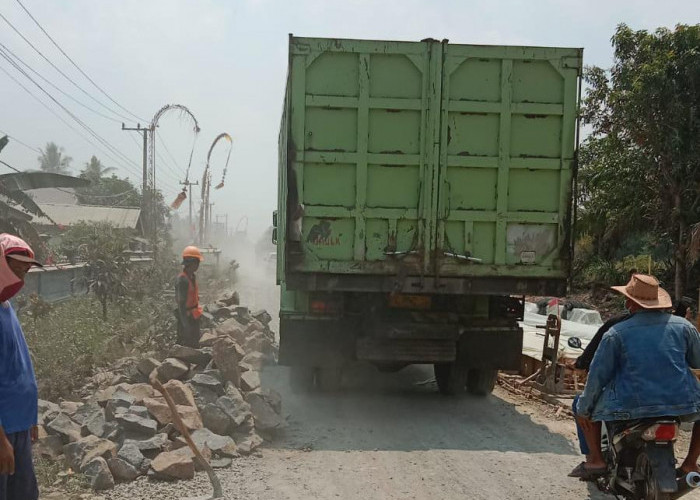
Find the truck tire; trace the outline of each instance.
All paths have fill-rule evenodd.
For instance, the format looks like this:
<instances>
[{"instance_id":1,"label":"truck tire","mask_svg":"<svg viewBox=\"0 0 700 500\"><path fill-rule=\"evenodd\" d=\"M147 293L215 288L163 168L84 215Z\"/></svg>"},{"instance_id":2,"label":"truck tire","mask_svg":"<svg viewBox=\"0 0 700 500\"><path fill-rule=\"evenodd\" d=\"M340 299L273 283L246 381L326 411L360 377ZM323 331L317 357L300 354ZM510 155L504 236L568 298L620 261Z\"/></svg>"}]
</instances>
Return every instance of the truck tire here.
<instances>
[{"instance_id":1,"label":"truck tire","mask_svg":"<svg viewBox=\"0 0 700 500\"><path fill-rule=\"evenodd\" d=\"M315 371L313 367L303 366L291 366L289 373L289 381L292 392L299 394L311 392L314 387Z\"/></svg>"},{"instance_id":2,"label":"truck tire","mask_svg":"<svg viewBox=\"0 0 700 500\"><path fill-rule=\"evenodd\" d=\"M468 371L467 384L467 389L470 394L482 396L486 396L492 392L496 382L498 370L489 369L473 369Z\"/></svg>"},{"instance_id":3,"label":"truck tire","mask_svg":"<svg viewBox=\"0 0 700 500\"><path fill-rule=\"evenodd\" d=\"M442 395L455 395L464 393L467 382L467 368L456 363L436 363L434 366L434 372L439 391Z\"/></svg>"},{"instance_id":4,"label":"truck tire","mask_svg":"<svg viewBox=\"0 0 700 500\"><path fill-rule=\"evenodd\" d=\"M316 370L316 384L318 389L323 392L336 392L340 390L342 378L342 369L339 367L332 366L334 367L321 367Z\"/></svg>"}]
</instances>

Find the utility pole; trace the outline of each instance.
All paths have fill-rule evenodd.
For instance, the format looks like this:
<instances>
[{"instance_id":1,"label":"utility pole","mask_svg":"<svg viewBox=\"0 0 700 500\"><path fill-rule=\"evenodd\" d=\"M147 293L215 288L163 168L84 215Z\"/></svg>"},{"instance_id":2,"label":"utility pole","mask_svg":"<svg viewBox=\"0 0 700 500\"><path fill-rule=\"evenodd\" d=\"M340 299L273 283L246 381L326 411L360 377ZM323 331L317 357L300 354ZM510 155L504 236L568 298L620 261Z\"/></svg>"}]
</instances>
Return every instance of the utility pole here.
<instances>
[{"instance_id":1,"label":"utility pole","mask_svg":"<svg viewBox=\"0 0 700 500\"><path fill-rule=\"evenodd\" d=\"M144 234L149 230L147 229L151 227L149 219L150 211L148 180L147 164L148 136L148 132L150 132L150 128L142 128L138 123L136 128L130 127L125 127L125 123L122 123L121 131L136 131L142 133L143 137L143 170L141 212L143 219Z\"/></svg>"},{"instance_id":2,"label":"utility pole","mask_svg":"<svg viewBox=\"0 0 700 500\"><path fill-rule=\"evenodd\" d=\"M212 212L212 208L214 205L213 201L212 203L209 203L207 209L206 226L205 234L207 238L211 238L211 229L212 223L211 218Z\"/></svg>"},{"instance_id":3,"label":"utility pole","mask_svg":"<svg viewBox=\"0 0 700 500\"><path fill-rule=\"evenodd\" d=\"M187 179L183 182L179 183L184 186L188 189L189 213L189 229L191 232L193 223L192 200L192 186L196 186L200 185L198 181L194 183Z\"/></svg>"}]
</instances>

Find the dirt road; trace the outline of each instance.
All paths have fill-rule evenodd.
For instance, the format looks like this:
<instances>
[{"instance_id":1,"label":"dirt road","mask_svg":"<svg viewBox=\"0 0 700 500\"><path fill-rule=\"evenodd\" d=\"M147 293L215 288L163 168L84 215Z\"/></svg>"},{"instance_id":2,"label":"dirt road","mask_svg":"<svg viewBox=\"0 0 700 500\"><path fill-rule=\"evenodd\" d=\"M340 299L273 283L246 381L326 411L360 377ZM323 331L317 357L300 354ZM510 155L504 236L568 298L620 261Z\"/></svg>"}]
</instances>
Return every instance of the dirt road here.
<instances>
[{"instance_id":1,"label":"dirt road","mask_svg":"<svg viewBox=\"0 0 700 500\"><path fill-rule=\"evenodd\" d=\"M580 459L571 440L542 424L547 422L538 410L526 415L527 408L518 409L506 393L499 392L487 398L445 398L435 393L427 367L412 367L396 374L379 374L367 369L359 370L350 377L352 387L339 395L298 395L291 392L286 381L286 369L279 367L266 371L264 384L282 393L285 412L289 414L289 428L276 442L263 449L262 457L236 460L233 468L219 471L230 499L300 500L305 499L563 499L606 498L583 483L565 477ZM173 485L149 484L144 481L118 487L120 493L108 498L177 498L206 492L207 479L201 475L193 482ZM548 421L555 430L558 424L570 436L570 425Z\"/></svg>"},{"instance_id":2,"label":"dirt road","mask_svg":"<svg viewBox=\"0 0 700 500\"><path fill-rule=\"evenodd\" d=\"M273 388L282 395L284 412L288 415L289 429L273 443L265 446L260 457L235 459L232 468L218 471L229 499L293 500L322 499L400 500L415 499L602 499L608 497L565 475L581 460L572 441L574 437L572 423L544 417L540 408L526 405L497 388L495 394L486 398L448 398L440 396L432 383L425 383L433 377L431 367L415 366L394 374L380 374L368 367L358 367L345 376L348 387L340 394L298 395L289 390L287 368L281 367L265 368L262 386ZM121 485L106 495L109 500L137 500L172 499L199 495L211 491L206 476L199 472L195 480L184 483L150 483L144 477L129 485ZM252 307L266 308L276 316L279 296L270 276L243 276L238 288Z\"/></svg>"}]
</instances>

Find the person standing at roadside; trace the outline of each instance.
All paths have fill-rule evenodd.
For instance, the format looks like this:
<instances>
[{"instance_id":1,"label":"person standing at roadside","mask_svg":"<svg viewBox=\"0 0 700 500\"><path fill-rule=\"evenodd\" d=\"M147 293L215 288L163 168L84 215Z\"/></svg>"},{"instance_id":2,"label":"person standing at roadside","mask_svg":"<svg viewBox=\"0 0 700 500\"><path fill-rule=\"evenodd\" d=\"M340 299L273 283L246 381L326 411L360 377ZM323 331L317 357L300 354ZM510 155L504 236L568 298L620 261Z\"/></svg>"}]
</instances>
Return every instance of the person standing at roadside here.
<instances>
[{"instance_id":1,"label":"person standing at roadside","mask_svg":"<svg viewBox=\"0 0 700 500\"><path fill-rule=\"evenodd\" d=\"M199 303L199 292L196 273L203 258L200 250L194 246L189 246L184 249L182 256L183 271L178 276L176 284L177 320L177 342L181 345L195 348L199 348L200 328L200 318L202 314L202 308Z\"/></svg>"},{"instance_id":2,"label":"person standing at roadside","mask_svg":"<svg viewBox=\"0 0 700 500\"><path fill-rule=\"evenodd\" d=\"M38 437L37 419L38 409L38 394L34 371L25 338L14 310L9 301L23 287L25 275L33 265L41 267L32 250L23 240L10 234L2 233L0 237L0 336L0 500L37 500L39 495L37 482L32 460L32 444Z\"/></svg>"}]
</instances>

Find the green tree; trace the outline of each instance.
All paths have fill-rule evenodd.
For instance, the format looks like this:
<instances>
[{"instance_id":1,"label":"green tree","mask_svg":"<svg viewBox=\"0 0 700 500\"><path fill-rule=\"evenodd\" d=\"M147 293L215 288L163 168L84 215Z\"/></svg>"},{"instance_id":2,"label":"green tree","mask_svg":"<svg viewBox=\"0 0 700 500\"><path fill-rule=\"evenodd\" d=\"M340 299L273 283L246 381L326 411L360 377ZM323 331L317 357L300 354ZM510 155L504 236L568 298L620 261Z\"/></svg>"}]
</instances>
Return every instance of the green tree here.
<instances>
[{"instance_id":1,"label":"green tree","mask_svg":"<svg viewBox=\"0 0 700 500\"><path fill-rule=\"evenodd\" d=\"M43 150L41 150L41 156L37 157L42 171L53 173L66 174L70 173L70 165L72 161L71 157L64 154L64 149L58 146L53 142L49 142Z\"/></svg>"},{"instance_id":2,"label":"green tree","mask_svg":"<svg viewBox=\"0 0 700 500\"><path fill-rule=\"evenodd\" d=\"M65 254L85 263L83 279L87 286L88 293L93 293L102 306L103 319L107 321L108 303L124 295L127 291L125 283L129 272L129 257L124 253L128 248L128 238L126 234L105 222L89 222L82 221L67 230L62 237L60 250Z\"/></svg>"},{"instance_id":3,"label":"green tree","mask_svg":"<svg viewBox=\"0 0 700 500\"><path fill-rule=\"evenodd\" d=\"M97 157L93 155L90 160L90 161L85 164L85 168L81 171L80 176L81 177L88 179L91 183L96 184L107 174L114 171L116 169L113 167L105 167Z\"/></svg>"},{"instance_id":4,"label":"green tree","mask_svg":"<svg viewBox=\"0 0 700 500\"><path fill-rule=\"evenodd\" d=\"M592 128L592 133L582 146L580 157L580 203L583 209L582 227L596 238L600 247L620 244L622 237L641 230L654 232L660 237L673 242L675 297L682 296L691 267L688 257L691 226L700 220L700 47L700 25L678 25L673 30L661 28L652 33L645 31L634 31L622 23L612 38L614 53L614 66L608 71L595 67L587 69L585 77L590 88L584 100L583 121Z\"/></svg>"}]
</instances>

